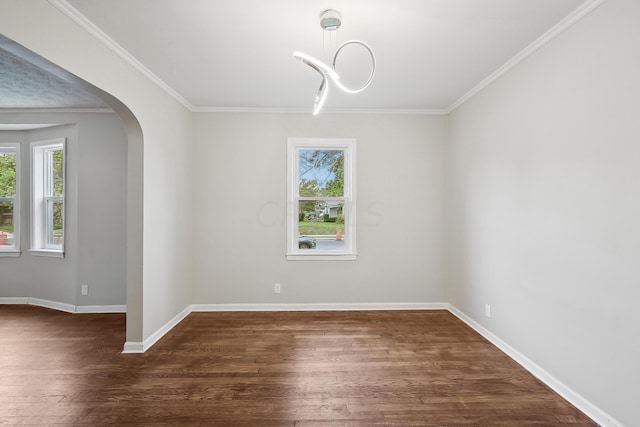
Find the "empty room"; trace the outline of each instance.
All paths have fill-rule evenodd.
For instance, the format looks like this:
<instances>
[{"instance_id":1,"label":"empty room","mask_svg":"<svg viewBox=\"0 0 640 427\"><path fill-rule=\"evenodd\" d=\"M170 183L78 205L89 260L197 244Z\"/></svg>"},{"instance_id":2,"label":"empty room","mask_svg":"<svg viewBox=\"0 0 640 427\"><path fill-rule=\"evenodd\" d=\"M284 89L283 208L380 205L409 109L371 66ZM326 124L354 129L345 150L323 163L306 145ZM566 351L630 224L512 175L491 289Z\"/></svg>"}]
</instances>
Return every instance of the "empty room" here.
<instances>
[{"instance_id":1,"label":"empty room","mask_svg":"<svg viewBox=\"0 0 640 427\"><path fill-rule=\"evenodd\" d=\"M333 1L255 0L0 0L0 425L429 426L639 426L640 294L640 3L636 0L367 0Z\"/></svg>"}]
</instances>

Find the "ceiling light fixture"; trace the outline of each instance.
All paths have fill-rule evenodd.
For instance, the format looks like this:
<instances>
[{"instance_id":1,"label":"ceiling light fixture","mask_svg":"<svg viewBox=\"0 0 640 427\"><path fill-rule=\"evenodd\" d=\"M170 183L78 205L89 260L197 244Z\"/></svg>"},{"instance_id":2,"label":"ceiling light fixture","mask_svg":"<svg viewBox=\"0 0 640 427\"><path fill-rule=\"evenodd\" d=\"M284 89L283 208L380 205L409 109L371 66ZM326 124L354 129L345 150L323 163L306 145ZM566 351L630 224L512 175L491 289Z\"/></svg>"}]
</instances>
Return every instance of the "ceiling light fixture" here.
<instances>
[{"instance_id":1,"label":"ceiling light fixture","mask_svg":"<svg viewBox=\"0 0 640 427\"><path fill-rule=\"evenodd\" d=\"M361 92L369 86L374 76L376 65L376 61L375 56L371 48L364 42L357 40L351 40L341 44L336 50L333 57L332 66L329 66L323 62L309 55L297 51L293 53L294 57L309 66L316 71L323 77L317 94L315 98L312 112L315 116L320 112L326 100L328 93L328 80L331 80L338 88L347 93L354 94ZM335 68L338 55L344 47L353 44L362 45L370 55L372 63L372 70L368 79L363 86L357 89L353 89L346 86L340 81L340 77ZM320 17L320 25L324 31L333 31L338 29L341 25L341 14L334 10L325 10Z\"/></svg>"}]
</instances>

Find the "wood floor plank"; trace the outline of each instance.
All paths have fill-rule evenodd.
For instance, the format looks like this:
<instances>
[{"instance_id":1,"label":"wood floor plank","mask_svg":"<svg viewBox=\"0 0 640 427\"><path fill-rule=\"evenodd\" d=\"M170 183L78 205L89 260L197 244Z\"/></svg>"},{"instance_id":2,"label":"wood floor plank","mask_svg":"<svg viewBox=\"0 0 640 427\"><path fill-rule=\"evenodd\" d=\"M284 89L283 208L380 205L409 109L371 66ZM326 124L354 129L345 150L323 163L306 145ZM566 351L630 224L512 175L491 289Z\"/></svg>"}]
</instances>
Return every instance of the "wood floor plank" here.
<instances>
[{"instance_id":1,"label":"wood floor plank","mask_svg":"<svg viewBox=\"0 0 640 427\"><path fill-rule=\"evenodd\" d=\"M272 312L192 313L145 354L121 354L125 336L124 314L68 314L35 306L0 306L0 426L138 426L352 426L593 426L597 425L447 311Z\"/></svg>"}]
</instances>

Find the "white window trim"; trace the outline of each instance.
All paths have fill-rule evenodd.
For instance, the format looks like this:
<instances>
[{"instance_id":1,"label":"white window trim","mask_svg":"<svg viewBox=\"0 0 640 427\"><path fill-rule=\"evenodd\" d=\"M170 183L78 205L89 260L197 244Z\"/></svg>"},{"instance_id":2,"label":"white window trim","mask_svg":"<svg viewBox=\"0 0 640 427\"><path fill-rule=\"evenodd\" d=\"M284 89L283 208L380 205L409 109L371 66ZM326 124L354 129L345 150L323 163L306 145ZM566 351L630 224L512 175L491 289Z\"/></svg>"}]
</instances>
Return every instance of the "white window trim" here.
<instances>
[{"instance_id":1,"label":"white window trim","mask_svg":"<svg viewBox=\"0 0 640 427\"><path fill-rule=\"evenodd\" d=\"M287 163L287 202L288 206L287 227L287 246L286 259L292 261L353 261L357 259L356 240L356 138L288 138ZM299 201L307 199L298 195L299 191L298 181L299 177L299 149L338 150L344 150L344 165L345 169L344 184L344 197L315 197L311 199L334 200L345 200L345 227L344 234L350 238L345 240L345 251L329 251L313 252L298 249L298 221Z\"/></svg>"},{"instance_id":2,"label":"white window trim","mask_svg":"<svg viewBox=\"0 0 640 427\"><path fill-rule=\"evenodd\" d=\"M67 165L66 138L59 138L50 140L30 142L31 164L31 246L29 251L30 255L46 257L64 258L64 254L66 237L66 212L67 208L66 191L66 173ZM45 181L46 177L45 174L44 155L45 151L54 148L62 148L63 152L63 210L62 214L63 226L64 231L62 241L60 247L48 244L46 234L47 227L45 223L47 219L46 213L43 201L50 199L56 199L60 197L50 197L44 196Z\"/></svg>"},{"instance_id":3,"label":"white window trim","mask_svg":"<svg viewBox=\"0 0 640 427\"><path fill-rule=\"evenodd\" d=\"M11 201L14 203L13 216L14 238L14 245L6 248L0 245L0 257L19 257L21 253L20 248L20 220L21 216L20 212L21 198L21 145L18 143L8 143L2 142L0 145L0 150L7 152L15 152L16 156L16 193L14 198L6 198L0 197L0 202ZM4 148L8 150L1 150Z\"/></svg>"},{"instance_id":4,"label":"white window trim","mask_svg":"<svg viewBox=\"0 0 640 427\"><path fill-rule=\"evenodd\" d=\"M60 258L64 258L64 251L62 250L58 250L36 249L30 249L29 252L32 256L43 257Z\"/></svg>"}]
</instances>

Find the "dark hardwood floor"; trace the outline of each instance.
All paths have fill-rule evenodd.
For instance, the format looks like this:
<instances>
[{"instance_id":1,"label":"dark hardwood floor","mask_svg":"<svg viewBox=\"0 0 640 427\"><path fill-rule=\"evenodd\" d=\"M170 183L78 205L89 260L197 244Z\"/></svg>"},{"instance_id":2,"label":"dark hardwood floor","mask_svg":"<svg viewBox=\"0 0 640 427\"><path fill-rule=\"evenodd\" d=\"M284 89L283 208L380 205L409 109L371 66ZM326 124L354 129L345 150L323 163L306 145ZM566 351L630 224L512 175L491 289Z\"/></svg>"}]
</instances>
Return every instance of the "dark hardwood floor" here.
<instances>
[{"instance_id":1,"label":"dark hardwood floor","mask_svg":"<svg viewBox=\"0 0 640 427\"><path fill-rule=\"evenodd\" d=\"M447 311L434 311L193 313L145 354L120 354L126 337L124 314L69 314L32 306L0 306L0 425L70 426L74 425L233 426L540 426L570 425L595 426L589 419Z\"/></svg>"}]
</instances>

